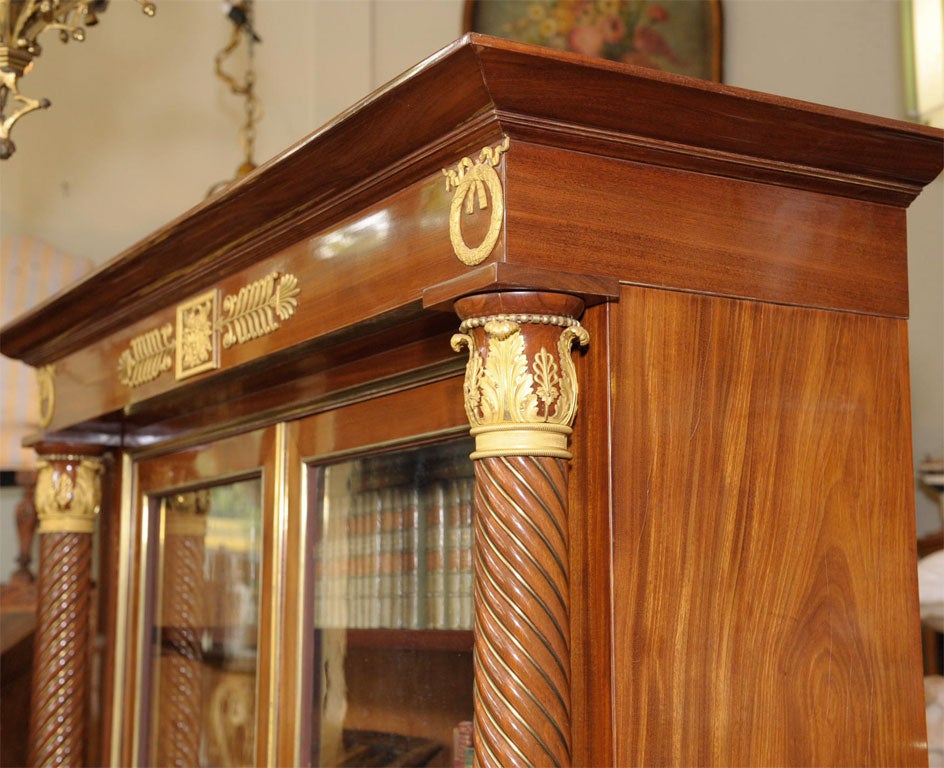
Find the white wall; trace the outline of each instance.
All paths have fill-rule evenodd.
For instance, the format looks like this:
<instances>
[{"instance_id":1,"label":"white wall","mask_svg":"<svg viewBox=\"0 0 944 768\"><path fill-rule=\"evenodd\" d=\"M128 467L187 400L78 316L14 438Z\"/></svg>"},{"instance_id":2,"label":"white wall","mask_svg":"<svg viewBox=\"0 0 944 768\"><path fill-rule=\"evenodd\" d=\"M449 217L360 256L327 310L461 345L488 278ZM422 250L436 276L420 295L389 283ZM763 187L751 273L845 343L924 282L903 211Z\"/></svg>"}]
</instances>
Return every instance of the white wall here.
<instances>
[{"instance_id":1,"label":"white wall","mask_svg":"<svg viewBox=\"0 0 944 768\"><path fill-rule=\"evenodd\" d=\"M52 109L25 117L12 131L18 153L0 166L0 231L33 234L66 251L103 262L200 201L213 183L231 177L241 158L237 137L242 105L213 75L213 57L229 36L218 0L158 0L158 16L147 20L131 0L114 0L99 26L89 31L86 42L64 45L47 35L44 53L21 86L26 93L52 99ZM267 113L258 128L256 159L260 162L275 155L360 98L461 34L462 0L256 0L256 25L264 43L257 47L258 94ZM904 117L899 9L898 0L725 0L725 83L896 118ZM915 456L944 455L944 235L941 178L911 207L909 230L912 301L911 334ZM941 527L936 502L918 493L919 534Z\"/></svg>"}]
</instances>

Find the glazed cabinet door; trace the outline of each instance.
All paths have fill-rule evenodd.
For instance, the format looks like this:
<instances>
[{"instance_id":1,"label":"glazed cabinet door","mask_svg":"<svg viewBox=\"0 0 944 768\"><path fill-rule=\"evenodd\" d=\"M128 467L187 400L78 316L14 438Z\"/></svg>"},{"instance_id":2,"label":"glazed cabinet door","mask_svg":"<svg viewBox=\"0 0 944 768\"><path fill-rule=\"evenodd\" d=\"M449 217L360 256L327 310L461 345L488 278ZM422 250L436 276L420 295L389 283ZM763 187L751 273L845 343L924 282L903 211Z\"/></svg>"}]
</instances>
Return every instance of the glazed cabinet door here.
<instances>
[{"instance_id":1,"label":"glazed cabinet door","mask_svg":"<svg viewBox=\"0 0 944 768\"><path fill-rule=\"evenodd\" d=\"M134 726L114 729L131 737L113 750L117 764L216 766L453 765L471 760L471 723L473 715L472 549L473 470L460 375L336 404L305 418L130 462L123 563L129 568L124 679L116 680L116 718Z\"/></svg>"},{"instance_id":2,"label":"glazed cabinet door","mask_svg":"<svg viewBox=\"0 0 944 768\"><path fill-rule=\"evenodd\" d=\"M472 674L472 447L463 406L461 378L452 378L327 411L289 426L297 449L301 481L300 514L306 521L304 552L306 583L298 610L303 622L300 647L304 664L297 764L324 766L369 765L413 765L450 766L471 756Z\"/></svg>"},{"instance_id":3,"label":"glazed cabinet door","mask_svg":"<svg viewBox=\"0 0 944 768\"><path fill-rule=\"evenodd\" d=\"M137 636L130 649L133 678L123 709L135 725L130 762L137 765L242 766L266 763L272 726L270 708L259 703L268 700L273 684L271 634L277 541L280 484L275 476L277 462L276 437L282 428L269 428L134 463L138 595L132 601Z\"/></svg>"}]
</instances>

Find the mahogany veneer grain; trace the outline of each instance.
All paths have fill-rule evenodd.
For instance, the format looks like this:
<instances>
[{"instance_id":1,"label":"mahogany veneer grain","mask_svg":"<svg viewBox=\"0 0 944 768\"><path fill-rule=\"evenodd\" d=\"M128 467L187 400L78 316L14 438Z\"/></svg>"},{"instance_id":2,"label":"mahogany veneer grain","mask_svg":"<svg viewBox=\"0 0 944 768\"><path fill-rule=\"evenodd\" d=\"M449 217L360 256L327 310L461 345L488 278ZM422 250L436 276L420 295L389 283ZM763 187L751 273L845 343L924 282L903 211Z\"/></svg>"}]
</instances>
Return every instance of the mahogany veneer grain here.
<instances>
[{"instance_id":1,"label":"mahogany veneer grain","mask_svg":"<svg viewBox=\"0 0 944 768\"><path fill-rule=\"evenodd\" d=\"M622 458L614 472L613 581L620 598L614 604L614 684L616 711L633 727L617 733L616 765L918 765L923 763L924 717L917 613L909 406L904 322L627 287L615 317L614 453Z\"/></svg>"}]
</instances>

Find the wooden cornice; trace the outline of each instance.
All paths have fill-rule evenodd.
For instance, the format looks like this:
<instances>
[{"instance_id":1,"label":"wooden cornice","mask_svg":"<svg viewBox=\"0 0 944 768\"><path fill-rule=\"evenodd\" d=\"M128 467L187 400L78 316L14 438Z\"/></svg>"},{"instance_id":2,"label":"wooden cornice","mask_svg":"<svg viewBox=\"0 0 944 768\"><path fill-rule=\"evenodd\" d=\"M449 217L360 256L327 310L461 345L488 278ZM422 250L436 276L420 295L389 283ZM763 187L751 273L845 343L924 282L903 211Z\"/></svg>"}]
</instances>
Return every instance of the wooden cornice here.
<instances>
[{"instance_id":1,"label":"wooden cornice","mask_svg":"<svg viewBox=\"0 0 944 768\"><path fill-rule=\"evenodd\" d=\"M205 201L108 262L84 282L42 304L0 330L0 352L36 366L56 361L215 283L219 279L329 227L384 198L393 187L414 183L502 135L533 143L559 144L565 138L570 149L652 164L793 187L904 207L941 171L944 131L781 98L665 73L469 34L414 67L213 199Z\"/></svg>"}]
</instances>

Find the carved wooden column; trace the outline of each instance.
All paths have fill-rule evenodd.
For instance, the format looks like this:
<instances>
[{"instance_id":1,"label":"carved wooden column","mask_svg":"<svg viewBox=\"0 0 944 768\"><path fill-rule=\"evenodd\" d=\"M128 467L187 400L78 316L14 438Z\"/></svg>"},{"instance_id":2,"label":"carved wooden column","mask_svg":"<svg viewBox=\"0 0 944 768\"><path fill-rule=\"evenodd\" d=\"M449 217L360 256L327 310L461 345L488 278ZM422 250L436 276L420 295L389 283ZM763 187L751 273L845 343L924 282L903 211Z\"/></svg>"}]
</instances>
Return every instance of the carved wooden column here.
<instances>
[{"instance_id":1,"label":"carved wooden column","mask_svg":"<svg viewBox=\"0 0 944 768\"><path fill-rule=\"evenodd\" d=\"M455 307L463 322L452 342L457 351L464 345L470 350L465 382L465 405L475 439L475 552L474 577L475 643L474 742L477 766L571 765L568 525L568 439L577 407L577 386L571 351L574 341L585 346L589 336L576 320L584 308L581 299L563 294L522 292L478 295L459 300Z\"/></svg>"},{"instance_id":2,"label":"carved wooden column","mask_svg":"<svg viewBox=\"0 0 944 768\"><path fill-rule=\"evenodd\" d=\"M200 762L200 754L203 693L201 636L206 622L204 563L209 491L201 491L173 494L164 501L164 527L161 614L160 618L162 647L159 677L159 704L156 763L160 766L197 766Z\"/></svg>"},{"instance_id":3,"label":"carved wooden column","mask_svg":"<svg viewBox=\"0 0 944 768\"><path fill-rule=\"evenodd\" d=\"M92 536L101 500L102 460L86 448L45 445L40 447L36 481L36 509L39 521L40 557L37 596L37 617L32 678L30 716L30 764L36 766L70 766L84 764L85 754L90 630L89 617L91 590Z\"/></svg>"}]
</instances>

